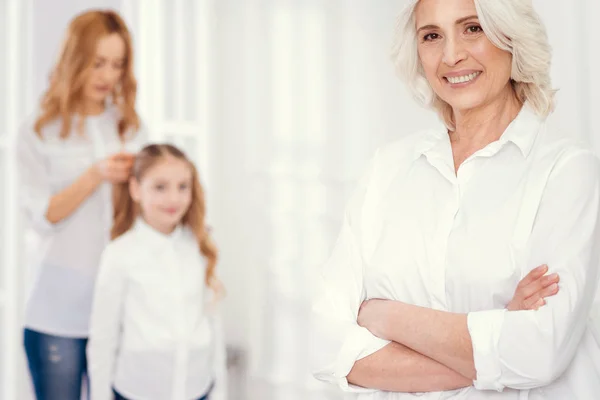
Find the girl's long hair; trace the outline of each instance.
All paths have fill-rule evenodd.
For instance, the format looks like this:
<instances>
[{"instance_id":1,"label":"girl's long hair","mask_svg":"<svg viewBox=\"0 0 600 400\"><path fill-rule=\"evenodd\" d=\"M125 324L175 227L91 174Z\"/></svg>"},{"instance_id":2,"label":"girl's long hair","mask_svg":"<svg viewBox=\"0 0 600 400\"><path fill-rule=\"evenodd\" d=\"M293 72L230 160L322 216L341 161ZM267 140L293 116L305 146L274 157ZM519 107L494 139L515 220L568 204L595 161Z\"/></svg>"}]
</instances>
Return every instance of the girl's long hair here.
<instances>
[{"instance_id":1,"label":"girl's long hair","mask_svg":"<svg viewBox=\"0 0 600 400\"><path fill-rule=\"evenodd\" d=\"M133 70L133 51L130 33L123 19L115 12L111 10L95 10L85 12L75 17L71 22L67 30L58 59L52 71L49 86L42 98L40 106L40 114L34 125L34 129L38 136L42 138L42 130L45 125L57 119L61 119L62 125L60 133L61 138L67 138L70 134L73 121L73 115L77 112L83 98L83 89L95 60L97 44L102 38L115 33L121 37L125 44L125 56L121 81L116 87L112 95L112 101L119 108L120 118L117 129L122 140L130 132L136 132L139 128L140 123L135 108L137 85ZM84 121L82 117L78 122L78 128L82 133Z\"/></svg>"},{"instance_id":2,"label":"girl's long hair","mask_svg":"<svg viewBox=\"0 0 600 400\"><path fill-rule=\"evenodd\" d=\"M201 252L207 261L205 283L217 293L222 294L223 289L215 274L218 252L216 247L211 238L205 222L206 209L204 192L199 180L197 169L181 150L169 144L151 144L142 149L137 155L132 169L132 179L141 180L147 171L167 156L173 157L187 163L192 171L192 201L181 222L192 230L197 240ZM114 221L110 238L115 239L132 228L139 213L138 207L131 195L128 182L114 186Z\"/></svg>"}]
</instances>

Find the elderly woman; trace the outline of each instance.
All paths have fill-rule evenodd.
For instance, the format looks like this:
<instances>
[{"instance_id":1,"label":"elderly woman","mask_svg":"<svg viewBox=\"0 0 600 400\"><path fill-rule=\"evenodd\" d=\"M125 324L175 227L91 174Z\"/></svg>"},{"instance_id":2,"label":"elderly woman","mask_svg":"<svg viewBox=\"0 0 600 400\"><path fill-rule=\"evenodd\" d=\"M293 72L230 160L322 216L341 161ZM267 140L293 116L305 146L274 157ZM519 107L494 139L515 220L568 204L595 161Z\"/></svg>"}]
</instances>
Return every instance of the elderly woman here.
<instances>
[{"instance_id":1,"label":"elderly woman","mask_svg":"<svg viewBox=\"0 0 600 400\"><path fill-rule=\"evenodd\" d=\"M413 0L400 18L394 57L398 70L418 98L437 111L447 129L419 132L378 150L348 206L339 239L323 272L323 286L314 308L316 318L314 377L340 386L344 391L359 393L359 399L479 399L580 400L597 398L600 391L600 351L587 321L597 288L600 241L600 168L592 151L557 133L546 119L553 109L553 91L550 84L550 52L545 31L529 0Z\"/></svg>"}]
</instances>

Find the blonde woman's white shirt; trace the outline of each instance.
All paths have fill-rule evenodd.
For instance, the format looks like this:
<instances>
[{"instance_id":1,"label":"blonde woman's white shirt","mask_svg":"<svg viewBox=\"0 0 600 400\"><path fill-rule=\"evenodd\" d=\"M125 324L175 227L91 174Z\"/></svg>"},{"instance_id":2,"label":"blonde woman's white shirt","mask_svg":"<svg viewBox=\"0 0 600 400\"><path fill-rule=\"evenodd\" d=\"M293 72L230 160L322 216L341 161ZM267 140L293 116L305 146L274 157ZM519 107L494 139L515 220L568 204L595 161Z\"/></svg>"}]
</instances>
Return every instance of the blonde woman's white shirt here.
<instances>
[{"instance_id":1,"label":"blonde woman's white shirt","mask_svg":"<svg viewBox=\"0 0 600 400\"><path fill-rule=\"evenodd\" d=\"M556 133L526 105L500 138L469 157L455 174L449 135L443 130L422 131L379 150L348 206L338 241L322 273L322 286L314 306L316 320L314 374L319 379L337 385L352 398L385 400L418 399L587 400L597 399L600 392L600 349L593 335L589 317L599 278L600 222L600 172L598 160L588 149ZM415 394L384 392L349 385L346 377L355 362L383 348L390 342L376 337L356 323L359 306L363 300L374 298L390 299L444 311L468 314L468 328L472 341L477 378L471 387L453 391ZM542 264L560 275L560 291L537 311L505 311L517 284L530 270Z\"/></svg>"},{"instance_id":2,"label":"blonde woman's white shirt","mask_svg":"<svg viewBox=\"0 0 600 400\"><path fill-rule=\"evenodd\" d=\"M95 162L121 150L136 152L146 143L148 136L144 128L134 133L129 133L124 144L119 138L117 125L120 118L118 109L111 105L101 115L85 117L84 135L79 133L77 116L73 120L70 136L65 139L60 139L61 121L57 119L43 127L41 139L34 131L35 116L26 121L19 132L16 145L19 200L29 226L35 231L39 244L28 256L32 264L34 279L28 294L24 321L27 328L49 334L67 337L87 337L94 284L101 253L109 240L109 233L112 222L112 185L104 183L72 214L60 222L52 225L45 217L51 197L69 186Z\"/></svg>"},{"instance_id":3,"label":"blonde woman's white shirt","mask_svg":"<svg viewBox=\"0 0 600 400\"><path fill-rule=\"evenodd\" d=\"M209 301L212 293L205 286L206 262L200 251L194 234L187 228L179 228L170 235L161 234L139 219L132 229L109 244L104 252L97 282L91 322L91 331L87 348L92 400L112 400L112 387L127 398L149 400L188 400L200 398L214 385L210 400L222 400L226 398L225 351L221 324L217 310Z\"/></svg>"}]
</instances>

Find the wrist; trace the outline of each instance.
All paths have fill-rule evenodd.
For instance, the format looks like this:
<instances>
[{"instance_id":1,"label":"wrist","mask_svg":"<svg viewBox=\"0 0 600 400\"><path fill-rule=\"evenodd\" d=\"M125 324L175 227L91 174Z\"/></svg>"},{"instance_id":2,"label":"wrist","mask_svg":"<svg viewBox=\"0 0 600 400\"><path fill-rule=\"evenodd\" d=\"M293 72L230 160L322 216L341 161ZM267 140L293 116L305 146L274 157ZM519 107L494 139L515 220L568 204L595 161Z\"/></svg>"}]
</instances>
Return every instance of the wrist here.
<instances>
[{"instance_id":1,"label":"wrist","mask_svg":"<svg viewBox=\"0 0 600 400\"><path fill-rule=\"evenodd\" d=\"M93 184L93 186L96 186L102 183L103 181L104 180L97 164L93 164L87 171L87 177L86 181L87 181Z\"/></svg>"}]
</instances>

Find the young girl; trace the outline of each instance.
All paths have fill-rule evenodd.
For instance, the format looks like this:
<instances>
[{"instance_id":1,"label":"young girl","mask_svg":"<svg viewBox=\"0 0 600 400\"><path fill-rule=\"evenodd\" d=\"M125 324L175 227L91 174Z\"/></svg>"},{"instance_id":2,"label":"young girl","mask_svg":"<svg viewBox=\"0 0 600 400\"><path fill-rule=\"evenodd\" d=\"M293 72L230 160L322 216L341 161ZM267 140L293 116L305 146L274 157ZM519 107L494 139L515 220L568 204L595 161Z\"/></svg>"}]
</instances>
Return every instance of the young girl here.
<instances>
[{"instance_id":1,"label":"young girl","mask_svg":"<svg viewBox=\"0 0 600 400\"><path fill-rule=\"evenodd\" d=\"M82 382L86 369L85 349L95 280L101 253L109 241L112 222L112 184L128 181L134 153L142 147L147 137L135 109L136 81L133 72L133 51L129 31L119 15L111 11L87 11L71 21L48 88L44 94L39 109L23 125L16 146L19 180L20 201L32 230L37 234L40 244L32 255L35 278L28 296L25 312L24 345L37 400L80 400Z\"/></svg>"},{"instance_id":2,"label":"young girl","mask_svg":"<svg viewBox=\"0 0 600 400\"><path fill-rule=\"evenodd\" d=\"M225 399L225 354L219 319L214 306L224 290L215 276L217 251L206 230L204 194L194 166L181 151L170 145L154 144L146 147L137 155L129 184L123 186L116 196L112 241L102 255L93 308L88 353L92 400L130 400L160 400Z\"/></svg>"}]
</instances>

